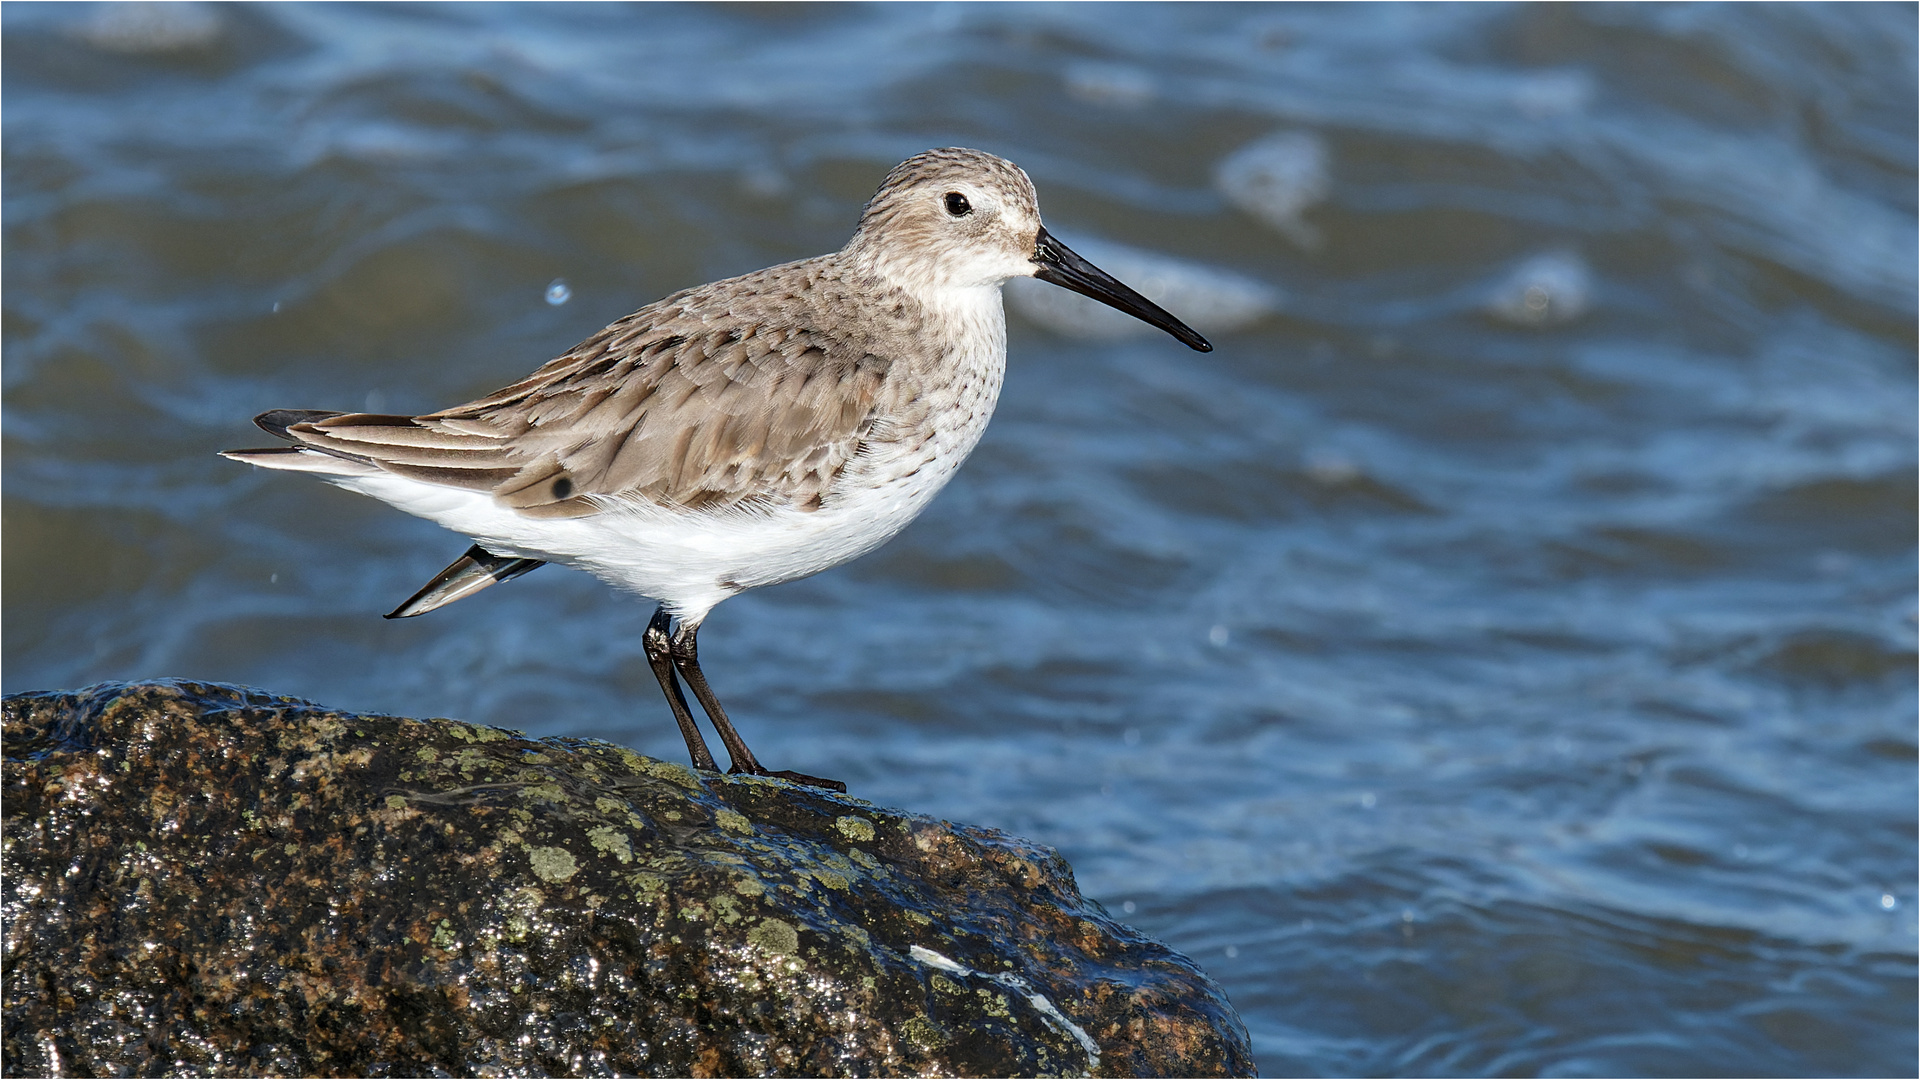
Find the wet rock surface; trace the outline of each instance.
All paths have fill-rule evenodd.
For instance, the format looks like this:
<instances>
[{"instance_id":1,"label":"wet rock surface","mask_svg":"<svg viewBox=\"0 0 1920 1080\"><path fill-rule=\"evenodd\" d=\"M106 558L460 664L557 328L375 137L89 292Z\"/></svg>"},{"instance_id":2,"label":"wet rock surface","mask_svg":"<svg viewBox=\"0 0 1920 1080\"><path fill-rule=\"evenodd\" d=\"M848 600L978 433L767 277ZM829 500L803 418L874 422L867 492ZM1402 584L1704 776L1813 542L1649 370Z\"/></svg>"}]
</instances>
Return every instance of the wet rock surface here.
<instances>
[{"instance_id":1,"label":"wet rock surface","mask_svg":"<svg viewBox=\"0 0 1920 1080\"><path fill-rule=\"evenodd\" d=\"M5 703L4 1067L7 1074L600 1075L1250 1075L1247 1033L1219 990L1186 958L1109 919L1081 896L1057 854L1005 834L914 816L782 781L705 775L602 742L544 739L450 721L355 715L239 687L171 682L8 696Z\"/></svg>"}]
</instances>

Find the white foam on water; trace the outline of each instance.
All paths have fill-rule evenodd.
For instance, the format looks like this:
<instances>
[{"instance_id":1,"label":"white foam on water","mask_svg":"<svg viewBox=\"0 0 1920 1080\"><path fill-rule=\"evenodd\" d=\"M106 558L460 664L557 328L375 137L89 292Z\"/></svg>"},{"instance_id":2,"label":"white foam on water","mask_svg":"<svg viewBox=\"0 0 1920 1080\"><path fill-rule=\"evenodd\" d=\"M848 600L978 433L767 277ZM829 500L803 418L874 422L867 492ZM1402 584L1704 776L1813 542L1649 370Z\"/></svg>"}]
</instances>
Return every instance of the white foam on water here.
<instances>
[{"instance_id":1,"label":"white foam on water","mask_svg":"<svg viewBox=\"0 0 1920 1080\"><path fill-rule=\"evenodd\" d=\"M1222 161L1215 171L1215 185L1231 204L1269 224L1302 248L1316 249L1322 240L1318 231L1301 217L1307 209L1325 200L1331 190L1330 153L1323 138L1312 132L1301 130L1279 131L1248 144Z\"/></svg>"},{"instance_id":2,"label":"white foam on water","mask_svg":"<svg viewBox=\"0 0 1920 1080\"><path fill-rule=\"evenodd\" d=\"M187 0L175 3L125 1L93 6L86 20L71 30L73 36L103 50L132 54L153 54L205 47L215 42L223 33L223 20L212 6Z\"/></svg>"},{"instance_id":3,"label":"white foam on water","mask_svg":"<svg viewBox=\"0 0 1920 1080\"><path fill-rule=\"evenodd\" d=\"M1593 288L1591 272L1579 254L1569 251L1551 251L1527 258L1494 285L1485 303L1485 310L1496 318L1519 325L1538 326L1570 322L1584 314L1590 306Z\"/></svg>"}]
</instances>

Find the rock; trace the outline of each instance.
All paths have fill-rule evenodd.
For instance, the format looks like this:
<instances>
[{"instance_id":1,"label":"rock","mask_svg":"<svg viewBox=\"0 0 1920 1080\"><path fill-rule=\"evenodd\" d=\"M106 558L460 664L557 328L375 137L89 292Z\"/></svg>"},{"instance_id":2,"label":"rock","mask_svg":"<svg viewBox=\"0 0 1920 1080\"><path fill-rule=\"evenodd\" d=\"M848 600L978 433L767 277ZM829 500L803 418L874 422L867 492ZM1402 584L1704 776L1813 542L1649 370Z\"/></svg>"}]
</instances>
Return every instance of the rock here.
<instances>
[{"instance_id":1,"label":"rock","mask_svg":"<svg viewBox=\"0 0 1920 1080\"><path fill-rule=\"evenodd\" d=\"M450 721L354 715L234 686L169 682L8 696L4 709L4 1071L9 1075L1157 1075L1252 1075L1247 1033L1222 994L1190 961L1111 919L1079 895L1069 868L1055 853L1001 833L911 815L783 781L702 774L599 741L542 739Z\"/></svg>"}]
</instances>

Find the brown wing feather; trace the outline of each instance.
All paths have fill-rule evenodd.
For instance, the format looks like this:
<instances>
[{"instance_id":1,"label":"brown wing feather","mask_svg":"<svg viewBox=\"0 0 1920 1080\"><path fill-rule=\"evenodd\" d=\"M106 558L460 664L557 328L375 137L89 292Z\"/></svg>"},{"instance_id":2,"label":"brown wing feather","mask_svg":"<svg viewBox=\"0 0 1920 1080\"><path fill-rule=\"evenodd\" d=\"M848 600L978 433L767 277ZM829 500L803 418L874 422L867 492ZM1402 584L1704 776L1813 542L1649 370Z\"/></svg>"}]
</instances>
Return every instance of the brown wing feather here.
<instances>
[{"instance_id":1,"label":"brown wing feather","mask_svg":"<svg viewBox=\"0 0 1920 1080\"><path fill-rule=\"evenodd\" d=\"M286 433L305 444L365 458L396 474L491 493L502 503L533 517L571 517L598 511L593 495L628 498L693 509L775 501L814 508L875 423L890 362L860 345L820 333L810 298L831 295L845 302L845 291L781 287L780 276L805 276L809 263L763 270L751 294L767 311L714 310L731 293L708 286L661 301L615 323L518 382L468 404L417 417L346 414L289 425Z\"/></svg>"}]
</instances>

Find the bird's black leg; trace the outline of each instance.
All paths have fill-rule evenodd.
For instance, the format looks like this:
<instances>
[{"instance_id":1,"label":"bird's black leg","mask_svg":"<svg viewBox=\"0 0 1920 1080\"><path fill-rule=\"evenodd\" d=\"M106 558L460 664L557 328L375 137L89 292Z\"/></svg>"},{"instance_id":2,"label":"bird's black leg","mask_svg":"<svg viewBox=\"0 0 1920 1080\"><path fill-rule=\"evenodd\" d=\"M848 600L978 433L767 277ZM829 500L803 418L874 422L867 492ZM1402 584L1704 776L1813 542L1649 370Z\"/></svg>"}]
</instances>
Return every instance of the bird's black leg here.
<instances>
[{"instance_id":1,"label":"bird's black leg","mask_svg":"<svg viewBox=\"0 0 1920 1080\"><path fill-rule=\"evenodd\" d=\"M643 644L649 663L665 694L688 747L694 766L699 769L718 772L717 766L692 716L688 705L676 678L673 641L670 631L671 617L663 605L656 612L643 635Z\"/></svg>"},{"instance_id":2,"label":"bird's black leg","mask_svg":"<svg viewBox=\"0 0 1920 1080\"><path fill-rule=\"evenodd\" d=\"M674 665L705 710L729 753L731 760L730 772L777 777L808 785L843 792L847 790L844 782L816 777L788 770L774 771L766 770L758 761L734 728L725 711L718 701L699 666L697 656L697 625L689 626L684 624L672 638L672 656Z\"/></svg>"}]
</instances>

